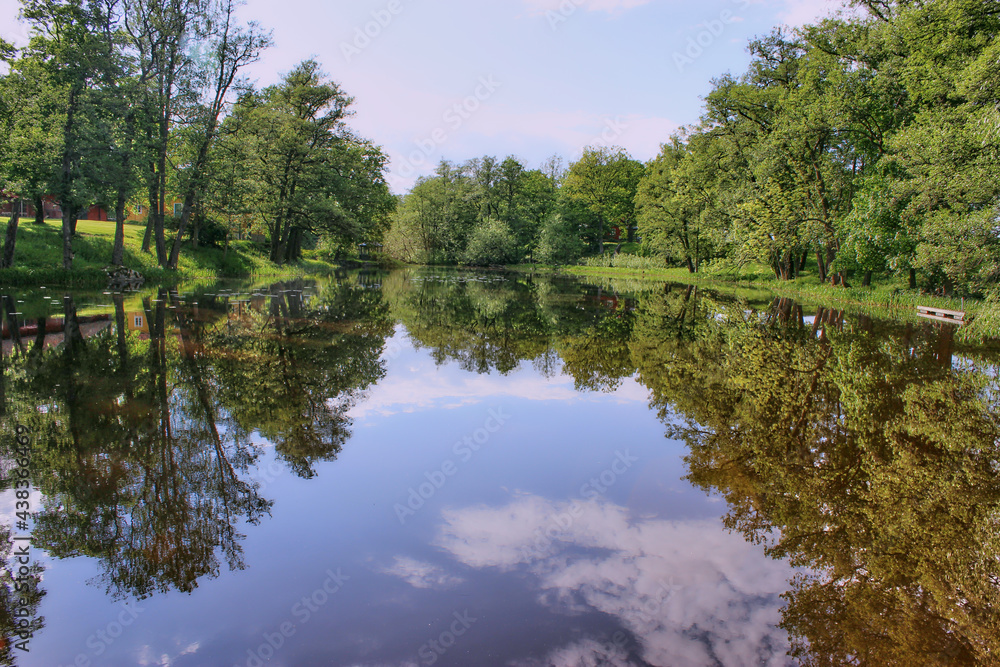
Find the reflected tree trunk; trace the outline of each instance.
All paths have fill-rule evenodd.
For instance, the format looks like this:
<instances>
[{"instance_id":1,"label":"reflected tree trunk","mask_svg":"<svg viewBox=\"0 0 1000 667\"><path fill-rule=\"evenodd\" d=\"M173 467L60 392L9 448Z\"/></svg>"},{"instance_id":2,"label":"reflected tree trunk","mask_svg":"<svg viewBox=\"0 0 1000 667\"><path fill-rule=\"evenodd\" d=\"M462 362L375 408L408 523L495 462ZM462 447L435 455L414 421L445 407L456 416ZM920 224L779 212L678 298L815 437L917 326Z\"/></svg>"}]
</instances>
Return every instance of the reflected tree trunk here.
<instances>
[{"instance_id":1,"label":"reflected tree trunk","mask_svg":"<svg viewBox=\"0 0 1000 667\"><path fill-rule=\"evenodd\" d=\"M44 350L48 324L48 318L44 317L40 317L37 321L37 328L34 341L28 351L28 358L31 362L33 366L37 366L41 359L41 355Z\"/></svg>"},{"instance_id":2,"label":"reflected tree trunk","mask_svg":"<svg viewBox=\"0 0 1000 667\"><path fill-rule=\"evenodd\" d=\"M938 327L938 337L936 355L936 360L942 367L950 369L953 365L953 360L955 344L955 339L954 335L955 329L954 325L948 324L940 324Z\"/></svg>"},{"instance_id":3,"label":"reflected tree trunk","mask_svg":"<svg viewBox=\"0 0 1000 667\"><path fill-rule=\"evenodd\" d=\"M7 412L6 385L6 359L1 346L0 347L0 416L5 416ZM2 318L3 312L3 305L0 303L0 318Z\"/></svg>"},{"instance_id":4,"label":"reflected tree trunk","mask_svg":"<svg viewBox=\"0 0 1000 667\"><path fill-rule=\"evenodd\" d=\"M24 347L20 332L21 324L17 312L17 305L12 296L4 296L3 299L6 309L6 317L12 345L11 356L20 355L24 353Z\"/></svg>"},{"instance_id":5,"label":"reflected tree trunk","mask_svg":"<svg viewBox=\"0 0 1000 667\"><path fill-rule=\"evenodd\" d=\"M62 380L65 385L65 400L68 411L68 431L71 437L78 465L82 471L86 469L82 456L80 426L80 409L78 397L77 379L78 357L79 353L85 346L77 315L77 311L73 297L69 294L64 294L63 300L64 310L64 326L63 355L64 371Z\"/></svg>"},{"instance_id":6,"label":"reflected tree trunk","mask_svg":"<svg viewBox=\"0 0 1000 667\"><path fill-rule=\"evenodd\" d=\"M2 255L0 255L0 269L12 268L14 263L14 258L17 230L19 225L20 215L16 201L12 213L7 225Z\"/></svg>"}]
</instances>

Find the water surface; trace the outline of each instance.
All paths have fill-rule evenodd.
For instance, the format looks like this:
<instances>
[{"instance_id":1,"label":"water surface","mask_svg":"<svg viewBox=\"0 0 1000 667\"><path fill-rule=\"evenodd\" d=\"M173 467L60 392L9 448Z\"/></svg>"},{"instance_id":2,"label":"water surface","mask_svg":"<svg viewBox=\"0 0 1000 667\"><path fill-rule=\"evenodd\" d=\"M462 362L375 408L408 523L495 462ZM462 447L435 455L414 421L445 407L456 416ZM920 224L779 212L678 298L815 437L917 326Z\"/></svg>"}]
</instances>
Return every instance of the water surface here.
<instances>
[{"instance_id":1,"label":"water surface","mask_svg":"<svg viewBox=\"0 0 1000 667\"><path fill-rule=\"evenodd\" d=\"M996 363L993 351L959 346L950 325L888 321L780 300L742 300L680 285L587 282L497 273L403 271L253 285L218 284L124 295L42 291L6 295L2 408L4 490L1 508L15 578L17 550L30 543L29 572L2 587L6 664L51 665L558 665L987 664L998 655L998 521ZM31 620L27 645L15 632L21 616ZM22 468L28 471L31 492L17 497ZM18 501L36 515L20 526ZM31 444L17 451L17 427Z\"/></svg>"}]
</instances>

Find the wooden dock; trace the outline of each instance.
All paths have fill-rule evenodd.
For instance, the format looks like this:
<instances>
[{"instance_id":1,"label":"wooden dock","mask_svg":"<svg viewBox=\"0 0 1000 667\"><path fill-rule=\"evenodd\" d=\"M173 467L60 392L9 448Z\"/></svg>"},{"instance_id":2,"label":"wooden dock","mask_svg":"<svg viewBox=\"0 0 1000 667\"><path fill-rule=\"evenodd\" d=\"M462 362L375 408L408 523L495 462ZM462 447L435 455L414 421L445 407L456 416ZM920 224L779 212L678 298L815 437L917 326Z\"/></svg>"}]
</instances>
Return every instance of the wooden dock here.
<instances>
[{"instance_id":1,"label":"wooden dock","mask_svg":"<svg viewBox=\"0 0 1000 667\"><path fill-rule=\"evenodd\" d=\"M966 314L965 312L949 310L935 307L923 306L918 306L918 316L937 321L944 322L961 326L967 323Z\"/></svg>"}]
</instances>

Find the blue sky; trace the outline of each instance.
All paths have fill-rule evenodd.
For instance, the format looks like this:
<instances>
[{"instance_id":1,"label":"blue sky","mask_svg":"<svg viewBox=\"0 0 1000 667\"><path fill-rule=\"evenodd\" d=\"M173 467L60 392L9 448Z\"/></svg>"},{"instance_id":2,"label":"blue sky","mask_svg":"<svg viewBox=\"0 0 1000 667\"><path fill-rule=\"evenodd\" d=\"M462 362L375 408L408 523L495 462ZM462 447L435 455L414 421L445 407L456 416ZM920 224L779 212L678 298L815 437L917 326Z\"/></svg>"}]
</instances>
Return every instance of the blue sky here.
<instances>
[{"instance_id":1,"label":"blue sky","mask_svg":"<svg viewBox=\"0 0 1000 667\"><path fill-rule=\"evenodd\" d=\"M799 25L838 10L838 0L703 0L695 3L676 0L401 0L249 0L241 15L273 29L275 44L251 73L261 86L273 83L301 60L314 56L355 101L354 129L383 147L391 157L390 184L395 192L405 192L419 176L429 174L441 158L460 161L483 155L516 155L532 168L556 153L569 163L589 144L623 145L636 159L650 160L677 127L697 121L712 78L727 71L741 72L747 64L746 41L781 24ZM17 22L18 1L0 0L0 36L21 43L27 30Z\"/></svg>"}]
</instances>

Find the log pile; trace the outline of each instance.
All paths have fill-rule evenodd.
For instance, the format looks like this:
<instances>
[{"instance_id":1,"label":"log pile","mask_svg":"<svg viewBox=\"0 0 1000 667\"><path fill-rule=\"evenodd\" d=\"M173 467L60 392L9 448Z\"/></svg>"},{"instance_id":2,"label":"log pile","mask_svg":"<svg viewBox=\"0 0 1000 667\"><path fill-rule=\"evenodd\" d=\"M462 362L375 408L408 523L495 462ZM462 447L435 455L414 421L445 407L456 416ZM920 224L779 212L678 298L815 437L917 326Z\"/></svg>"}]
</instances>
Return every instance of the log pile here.
<instances>
[{"instance_id":1,"label":"log pile","mask_svg":"<svg viewBox=\"0 0 1000 667\"><path fill-rule=\"evenodd\" d=\"M108 289L114 291L121 291L134 290L139 288L144 284L144 280L143 276L134 270L126 267L118 266L113 267L105 267L105 271L108 275Z\"/></svg>"}]
</instances>

